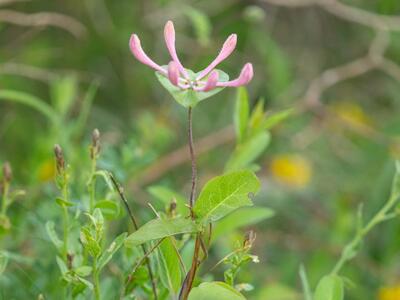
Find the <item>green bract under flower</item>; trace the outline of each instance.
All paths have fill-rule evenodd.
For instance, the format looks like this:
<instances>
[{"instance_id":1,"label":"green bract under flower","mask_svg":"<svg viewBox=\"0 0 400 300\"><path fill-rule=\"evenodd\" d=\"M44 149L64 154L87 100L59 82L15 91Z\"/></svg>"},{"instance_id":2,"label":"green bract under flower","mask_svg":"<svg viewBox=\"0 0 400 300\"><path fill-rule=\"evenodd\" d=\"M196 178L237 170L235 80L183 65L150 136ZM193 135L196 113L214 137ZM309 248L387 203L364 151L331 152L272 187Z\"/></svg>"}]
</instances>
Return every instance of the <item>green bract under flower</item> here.
<instances>
[{"instance_id":1,"label":"green bract under flower","mask_svg":"<svg viewBox=\"0 0 400 300\"><path fill-rule=\"evenodd\" d=\"M218 87L207 92L201 91L196 91L193 89L181 89L180 87L173 85L169 79L159 72L155 72L157 78L165 89L169 90L168 91L178 103L185 107L192 107L196 106L199 102L217 94L222 91L226 87ZM216 69L219 75L219 82L229 82L229 75L221 70ZM190 79L193 80L191 84L196 85L196 78L199 73L195 73L191 70L187 70Z\"/></svg>"}]
</instances>

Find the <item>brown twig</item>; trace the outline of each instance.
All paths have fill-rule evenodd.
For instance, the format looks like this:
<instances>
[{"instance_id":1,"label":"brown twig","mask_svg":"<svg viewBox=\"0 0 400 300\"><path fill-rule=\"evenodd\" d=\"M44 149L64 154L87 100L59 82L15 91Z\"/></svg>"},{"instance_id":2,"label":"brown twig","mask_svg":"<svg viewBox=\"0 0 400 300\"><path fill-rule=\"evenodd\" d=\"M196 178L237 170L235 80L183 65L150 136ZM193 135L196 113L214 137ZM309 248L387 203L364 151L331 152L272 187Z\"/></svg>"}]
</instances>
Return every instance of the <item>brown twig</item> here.
<instances>
[{"instance_id":1,"label":"brown twig","mask_svg":"<svg viewBox=\"0 0 400 300\"><path fill-rule=\"evenodd\" d=\"M21 26L38 27L44 27L48 26L60 28L67 31L77 38L81 38L85 36L87 32L86 28L79 22L73 18L62 14L49 12L43 12L28 14L12 10L1 9L0 12L0 22L4 22L12 24Z\"/></svg>"},{"instance_id":2,"label":"brown twig","mask_svg":"<svg viewBox=\"0 0 400 300\"><path fill-rule=\"evenodd\" d=\"M138 223L133 213L130 208L129 204L125 196L123 189L120 185L116 180L114 176L110 173L109 172L109 176L113 184L115 189L119 195L121 200L124 204L136 232L139 228ZM155 280L151 266L150 258L146 255L147 251L147 247L143 244L142 243L141 247L144 254L149 275L151 282L154 298L156 300L158 299L157 290Z\"/></svg>"}]
</instances>

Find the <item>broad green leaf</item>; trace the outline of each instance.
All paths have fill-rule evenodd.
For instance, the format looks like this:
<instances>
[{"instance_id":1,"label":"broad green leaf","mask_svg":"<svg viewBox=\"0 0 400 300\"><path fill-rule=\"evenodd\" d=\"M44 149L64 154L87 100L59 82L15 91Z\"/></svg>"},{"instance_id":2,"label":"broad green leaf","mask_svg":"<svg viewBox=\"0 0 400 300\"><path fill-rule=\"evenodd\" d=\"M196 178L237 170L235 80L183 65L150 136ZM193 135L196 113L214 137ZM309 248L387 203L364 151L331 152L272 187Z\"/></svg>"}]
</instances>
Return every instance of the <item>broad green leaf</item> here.
<instances>
[{"instance_id":1,"label":"broad green leaf","mask_svg":"<svg viewBox=\"0 0 400 300\"><path fill-rule=\"evenodd\" d=\"M193 288L189 295L189 300L217 300L215 299L222 300L245 300L246 298L240 293L230 286L225 283L221 282L206 282L201 284L197 287Z\"/></svg>"},{"instance_id":2,"label":"broad green leaf","mask_svg":"<svg viewBox=\"0 0 400 300\"><path fill-rule=\"evenodd\" d=\"M314 298L314 300L343 300L344 298L344 288L343 281L340 276L334 275L327 275L322 278L319 282L315 291Z\"/></svg>"},{"instance_id":3,"label":"broad green leaf","mask_svg":"<svg viewBox=\"0 0 400 300\"><path fill-rule=\"evenodd\" d=\"M127 234L128 233L123 233L119 235L101 255L99 258L98 263L98 270L100 270L111 260L113 256L119 249L123 244L126 238Z\"/></svg>"},{"instance_id":4,"label":"broad green leaf","mask_svg":"<svg viewBox=\"0 0 400 300\"><path fill-rule=\"evenodd\" d=\"M236 147L226 165L226 171L231 171L249 168L254 161L264 152L268 145L270 141L270 134L267 132L259 132L258 134L248 139L244 142Z\"/></svg>"},{"instance_id":5,"label":"broad green leaf","mask_svg":"<svg viewBox=\"0 0 400 300\"><path fill-rule=\"evenodd\" d=\"M5 253L1 252L0 253L0 277L5 270L7 266L8 262L8 257Z\"/></svg>"},{"instance_id":6,"label":"broad green leaf","mask_svg":"<svg viewBox=\"0 0 400 300\"><path fill-rule=\"evenodd\" d=\"M174 247L173 242L174 237L169 237L164 240L160 245L157 252L158 264L160 271L160 277L161 281L165 287L169 290L171 294L176 295L180 288L181 284L181 274L180 263L178 255Z\"/></svg>"},{"instance_id":7,"label":"broad green leaf","mask_svg":"<svg viewBox=\"0 0 400 300\"><path fill-rule=\"evenodd\" d=\"M23 92L11 90L6 90L2 89L4 90L0 90L0 101L3 100L23 104L32 108L36 110L46 116L51 122L56 123L58 122L58 114L44 101L32 95Z\"/></svg>"},{"instance_id":8,"label":"broad green leaf","mask_svg":"<svg viewBox=\"0 0 400 300\"><path fill-rule=\"evenodd\" d=\"M183 216L187 216L189 211L186 205L186 199L180 194L167 187L158 185L156 186L151 186L148 188L148 192L153 196L162 202L162 203L165 207L169 207L170 204L173 199L177 200L176 201L177 207L177 212Z\"/></svg>"},{"instance_id":9,"label":"broad green leaf","mask_svg":"<svg viewBox=\"0 0 400 300\"><path fill-rule=\"evenodd\" d=\"M89 276L92 272L92 267L90 266L79 266L81 267L77 267L74 271L78 276L85 277Z\"/></svg>"},{"instance_id":10,"label":"broad green leaf","mask_svg":"<svg viewBox=\"0 0 400 300\"><path fill-rule=\"evenodd\" d=\"M117 218L121 213L120 206L115 201L109 200L100 200L102 201L98 201L95 205L95 209L96 208L100 209L104 217L109 220Z\"/></svg>"},{"instance_id":11,"label":"broad green leaf","mask_svg":"<svg viewBox=\"0 0 400 300\"><path fill-rule=\"evenodd\" d=\"M61 249L61 248L63 245L63 243L59 238L55 230L55 226L54 222L50 221L48 221L45 226L46 228L47 233L50 239L57 249Z\"/></svg>"},{"instance_id":12,"label":"broad green leaf","mask_svg":"<svg viewBox=\"0 0 400 300\"><path fill-rule=\"evenodd\" d=\"M216 94L223 90L223 88L216 88L208 92L196 92L192 89L182 89L174 85L170 82L168 78L156 71L156 76L165 89L169 90L168 91L178 103L185 107L192 107L196 106L199 102ZM229 80L229 76L221 70L217 70L219 74L219 81L224 82ZM190 76L193 80L196 76L196 74L189 70L187 70Z\"/></svg>"},{"instance_id":13,"label":"broad green leaf","mask_svg":"<svg viewBox=\"0 0 400 300\"><path fill-rule=\"evenodd\" d=\"M285 109L287 110L283 110L270 115L267 115L262 123L262 126L261 126L263 130L268 130L270 129L287 118L291 115L293 114L294 110L292 109Z\"/></svg>"},{"instance_id":14,"label":"broad green leaf","mask_svg":"<svg viewBox=\"0 0 400 300\"><path fill-rule=\"evenodd\" d=\"M212 240L215 241L219 237L231 232L239 228L252 225L272 217L274 213L271 209L267 208L259 207L243 207L233 212L227 216L218 221L215 225L212 231Z\"/></svg>"},{"instance_id":15,"label":"broad green leaf","mask_svg":"<svg viewBox=\"0 0 400 300\"><path fill-rule=\"evenodd\" d=\"M101 252L101 248L99 244L88 228L84 227L83 227L80 232L80 240L85 248L92 257L97 257L99 256Z\"/></svg>"},{"instance_id":16,"label":"broad green leaf","mask_svg":"<svg viewBox=\"0 0 400 300\"><path fill-rule=\"evenodd\" d=\"M191 233L199 231L199 229L195 223L189 218L178 217L173 219L160 219L160 218L152 220L145 224L141 227L135 232L128 236L125 242L125 247L132 248L142 244L149 241L163 238L179 234L187 233Z\"/></svg>"},{"instance_id":17,"label":"broad green leaf","mask_svg":"<svg viewBox=\"0 0 400 300\"><path fill-rule=\"evenodd\" d=\"M235 110L234 119L235 128L237 139L240 143L243 139L245 135L247 127L248 117L249 119L249 99L247 89L244 87L240 87L237 91Z\"/></svg>"},{"instance_id":18,"label":"broad green leaf","mask_svg":"<svg viewBox=\"0 0 400 300\"><path fill-rule=\"evenodd\" d=\"M254 194L257 193L260 187L260 182L253 172L245 170L230 173L211 179L204 187L195 203L194 210L195 216L203 223L212 222L216 221L240 207L245 206L251 206L252 202L249 198L250 194Z\"/></svg>"}]
</instances>

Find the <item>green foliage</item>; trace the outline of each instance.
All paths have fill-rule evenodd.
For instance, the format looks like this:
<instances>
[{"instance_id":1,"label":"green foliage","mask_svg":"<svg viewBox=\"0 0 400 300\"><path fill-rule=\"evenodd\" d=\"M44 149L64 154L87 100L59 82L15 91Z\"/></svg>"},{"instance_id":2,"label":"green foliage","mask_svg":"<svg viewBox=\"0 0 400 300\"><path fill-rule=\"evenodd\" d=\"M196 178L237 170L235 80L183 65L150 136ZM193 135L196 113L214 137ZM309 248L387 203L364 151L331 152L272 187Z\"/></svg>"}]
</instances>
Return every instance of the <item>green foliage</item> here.
<instances>
[{"instance_id":1,"label":"green foliage","mask_svg":"<svg viewBox=\"0 0 400 300\"><path fill-rule=\"evenodd\" d=\"M215 95L220 92L224 89L223 87L219 88L215 88L208 92L197 92L191 89L182 89L172 84L169 79L162 75L156 72L156 76L162 85L172 96L179 104L187 108L196 106L199 102L208 98ZM220 70L217 70L219 74L218 78L219 82L225 82L229 80L229 76L224 72ZM196 78L197 74L189 70L188 71L190 78L193 80Z\"/></svg>"},{"instance_id":2,"label":"green foliage","mask_svg":"<svg viewBox=\"0 0 400 300\"><path fill-rule=\"evenodd\" d=\"M170 219L158 218L150 221L142 226L135 232L128 236L125 242L125 246L131 248L135 247L142 244L153 240L160 239L180 234L189 233L193 233L199 231L198 227L192 220L181 217L178 217Z\"/></svg>"},{"instance_id":3,"label":"green foliage","mask_svg":"<svg viewBox=\"0 0 400 300\"><path fill-rule=\"evenodd\" d=\"M245 297L228 285L222 282L206 282L201 284L197 287L193 289L189 296L189 300L211 300L215 299L226 300L244 300Z\"/></svg>"},{"instance_id":4,"label":"green foliage","mask_svg":"<svg viewBox=\"0 0 400 300\"><path fill-rule=\"evenodd\" d=\"M327 275L321 279L317 286L314 297L314 300L343 300L344 298L344 286L343 281L340 276L334 275Z\"/></svg>"},{"instance_id":5,"label":"green foliage","mask_svg":"<svg viewBox=\"0 0 400 300\"><path fill-rule=\"evenodd\" d=\"M233 211L243 206L251 206L252 202L249 198L250 194L256 194L260 187L260 183L256 176L251 171L237 171L216 177L210 180L203 188L198 198L194 207L194 212L197 219L203 224L216 221L222 218Z\"/></svg>"},{"instance_id":6,"label":"green foliage","mask_svg":"<svg viewBox=\"0 0 400 300\"><path fill-rule=\"evenodd\" d=\"M178 251L174 237L170 237L164 239L161 243L158 251L157 252L157 257L158 267L160 271L160 279L164 286L168 289L174 299L179 291L181 284L182 277L180 265L179 255Z\"/></svg>"}]
</instances>

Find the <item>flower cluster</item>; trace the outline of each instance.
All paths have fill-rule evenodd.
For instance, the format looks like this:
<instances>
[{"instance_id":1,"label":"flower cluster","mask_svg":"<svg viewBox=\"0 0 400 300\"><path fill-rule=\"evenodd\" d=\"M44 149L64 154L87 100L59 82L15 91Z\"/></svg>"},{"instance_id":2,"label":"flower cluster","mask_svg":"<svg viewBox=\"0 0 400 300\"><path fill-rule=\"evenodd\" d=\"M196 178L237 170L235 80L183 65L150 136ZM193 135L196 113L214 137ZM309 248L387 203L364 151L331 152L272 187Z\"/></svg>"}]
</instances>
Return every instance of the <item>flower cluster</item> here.
<instances>
[{"instance_id":1,"label":"flower cluster","mask_svg":"<svg viewBox=\"0 0 400 300\"><path fill-rule=\"evenodd\" d=\"M136 34L132 34L130 41L130 49L137 60L144 64L149 66L157 71L165 77L169 79L170 83L181 90L192 90L198 92L208 92L220 87L236 87L245 85L249 83L253 76L253 67L251 63L246 63L242 69L238 78L230 81L226 80L220 76L220 71L214 68L229 56L235 49L237 41L237 34L232 34L228 37L216 58L203 70L195 74L190 70L184 68L178 57L175 46L175 29L172 21L168 21L165 26L164 31L164 36L167 48L172 59L167 66L161 66L156 63L146 55L141 46L141 42L139 38Z\"/></svg>"}]
</instances>

